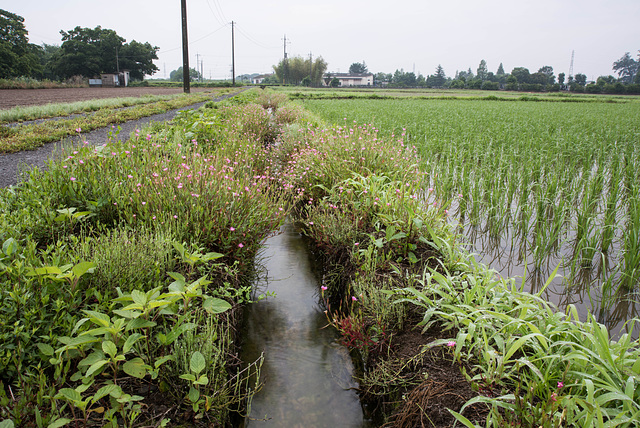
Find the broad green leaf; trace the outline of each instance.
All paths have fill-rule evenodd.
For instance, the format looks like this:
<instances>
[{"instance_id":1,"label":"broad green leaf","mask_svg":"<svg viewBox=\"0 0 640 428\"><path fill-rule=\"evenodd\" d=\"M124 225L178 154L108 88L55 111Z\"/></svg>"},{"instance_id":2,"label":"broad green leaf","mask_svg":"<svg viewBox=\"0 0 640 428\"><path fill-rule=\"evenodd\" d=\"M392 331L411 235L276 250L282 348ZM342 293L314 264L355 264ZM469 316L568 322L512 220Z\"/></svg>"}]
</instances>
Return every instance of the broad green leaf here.
<instances>
[{"instance_id":1,"label":"broad green leaf","mask_svg":"<svg viewBox=\"0 0 640 428\"><path fill-rule=\"evenodd\" d=\"M203 374L203 375L200 376L197 381L194 382L194 384L201 385L207 385L209 382L209 380L207 376Z\"/></svg>"},{"instance_id":2,"label":"broad green leaf","mask_svg":"<svg viewBox=\"0 0 640 428\"><path fill-rule=\"evenodd\" d=\"M2 249L3 253L7 256L11 256L17 252L18 246L17 241L13 238L8 238L3 244Z\"/></svg>"},{"instance_id":3,"label":"broad green leaf","mask_svg":"<svg viewBox=\"0 0 640 428\"><path fill-rule=\"evenodd\" d=\"M105 365L108 363L108 360L100 360L90 366L86 373L86 376L90 376L92 375L99 370Z\"/></svg>"},{"instance_id":4,"label":"broad green leaf","mask_svg":"<svg viewBox=\"0 0 640 428\"><path fill-rule=\"evenodd\" d=\"M41 353L45 355L50 357L54 355L54 351L53 347L47 344L41 343L37 343L36 345L39 349Z\"/></svg>"},{"instance_id":5,"label":"broad green leaf","mask_svg":"<svg viewBox=\"0 0 640 428\"><path fill-rule=\"evenodd\" d=\"M168 355L157 359L154 363L155 368L157 368L159 367L166 362L172 360L170 361L175 361L175 357L172 355Z\"/></svg>"},{"instance_id":6,"label":"broad green leaf","mask_svg":"<svg viewBox=\"0 0 640 428\"><path fill-rule=\"evenodd\" d=\"M192 374L183 374L179 376L179 378L190 381L191 382L195 382L196 379L194 375Z\"/></svg>"},{"instance_id":7,"label":"broad green leaf","mask_svg":"<svg viewBox=\"0 0 640 428\"><path fill-rule=\"evenodd\" d=\"M80 393L79 394L76 390L69 388L61 388L56 396L56 398L64 398L75 403L78 402L82 401L82 397Z\"/></svg>"},{"instance_id":8,"label":"broad green leaf","mask_svg":"<svg viewBox=\"0 0 640 428\"><path fill-rule=\"evenodd\" d=\"M198 351L196 351L192 354L190 362L190 370L195 373L198 374L205 369L206 366L206 362L204 357L203 354Z\"/></svg>"},{"instance_id":9,"label":"broad green leaf","mask_svg":"<svg viewBox=\"0 0 640 428\"><path fill-rule=\"evenodd\" d=\"M141 379L147 374L147 366L141 358L137 357L127 362L122 366L124 371L131 376Z\"/></svg>"},{"instance_id":10,"label":"broad green leaf","mask_svg":"<svg viewBox=\"0 0 640 428\"><path fill-rule=\"evenodd\" d=\"M59 418L49 424L47 428L59 428L64 426L72 422L72 420L67 418Z\"/></svg>"},{"instance_id":11,"label":"broad green leaf","mask_svg":"<svg viewBox=\"0 0 640 428\"><path fill-rule=\"evenodd\" d=\"M106 359L105 358L105 356L103 352L98 350L94 350L92 353L78 363L78 367L81 367L90 366L98 361Z\"/></svg>"},{"instance_id":12,"label":"broad green leaf","mask_svg":"<svg viewBox=\"0 0 640 428\"><path fill-rule=\"evenodd\" d=\"M126 330L129 331L135 329L151 328L156 326L158 324L157 323L153 321L149 321L142 318L134 318L134 319L130 321L127 325Z\"/></svg>"},{"instance_id":13,"label":"broad green leaf","mask_svg":"<svg viewBox=\"0 0 640 428\"><path fill-rule=\"evenodd\" d=\"M7 419L0 422L0 428L14 428L14 424L12 420Z\"/></svg>"},{"instance_id":14,"label":"broad green leaf","mask_svg":"<svg viewBox=\"0 0 640 428\"><path fill-rule=\"evenodd\" d=\"M218 259L224 257L224 255L216 252L210 252L206 254L202 257L203 262L204 261L209 261Z\"/></svg>"},{"instance_id":15,"label":"broad green leaf","mask_svg":"<svg viewBox=\"0 0 640 428\"><path fill-rule=\"evenodd\" d=\"M93 273L96 267L97 266L95 262L90 262L84 261L86 262L81 262L75 265L72 269L73 274L77 277L81 277L82 276L86 273Z\"/></svg>"},{"instance_id":16,"label":"broad green leaf","mask_svg":"<svg viewBox=\"0 0 640 428\"><path fill-rule=\"evenodd\" d=\"M197 402L200 397L200 391L196 389L193 387L191 387L188 396L191 402L193 403Z\"/></svg>"},{"instance_id":17,"label":"broad green leaf","mask_svg":"<svg viewBox=\"0 0 640 428\"><path fill-rule=\"evenodd\" d=\"M139 305L143 308L147 303L147 298L146 294L139 290L134 290L130 293L134 303Z\"/></svg>"},{"instance_id":18,"label":"broad green leaf","mask_svg":"<svg viewBox=\"0 0 640 428\"><path fill-rule=\"evenodd\" d=\"M114 398L119 398L122 394L122 390L120 386L111 384L102 387L93 395L92 402L94 403L107 395L111 395Z\"/></svg>"},{"instance_id":19,"label":"broad green leaf","mask_svg":"<svg viewBox=\"0 0 640 428\"><path fill-rule=\"evenodd\" d=\"M205 299L203 303L203 307L207 312L212 313L219 314L217 313L222 313L228 310L232 307L228 302L222 299L210 297L210 298Z\"/></svg>"},{"instance_id":20,"label":"broad green leaf","mask_svg":"<svg viewBox=\"0 0 640 428\"><path fill-rule=\"evenodd\" d=\"M100 325L104 327L108 327L110 325L111 321L111 320L108 315L99 312L87 310L83 310L83 312L89 316L91 321L92 321L96 324Z\"/></svg>"},{"instance_id":21,"label":"broad green leaf","mask_svg":"<svg viewBox=\"0 0 640 428\"><path fill-rule=\"evenodd\" d=\"M132 347L137 341L143 337L144 337L142 334L138 333L133 333L128 337L123 346L123 353L126 354L130 351Z\"/></svg>"},{"instance_id":22,"label":"broad green leaf","mask_svg":"<svg viewBox=\"0 0 640 428\"><path fill-rule=\"evenodd\" d=\"M115 344L111 341L107 340L102 342L102 349L105 353L113 358L117 353L117 348Z\"/></svg>"},{"instance_id":23,"label":"broad green leaf","mask_svg":"<svg viewBox=\"0 0 640 428\"><path fill-rule=\"evenodd\" d=\"M56 275L58 275L63 274L60 268L56 266L43 266L45 267L31 268L30 268L26 275L33 276Z\"/></svg>"}]
</instances>

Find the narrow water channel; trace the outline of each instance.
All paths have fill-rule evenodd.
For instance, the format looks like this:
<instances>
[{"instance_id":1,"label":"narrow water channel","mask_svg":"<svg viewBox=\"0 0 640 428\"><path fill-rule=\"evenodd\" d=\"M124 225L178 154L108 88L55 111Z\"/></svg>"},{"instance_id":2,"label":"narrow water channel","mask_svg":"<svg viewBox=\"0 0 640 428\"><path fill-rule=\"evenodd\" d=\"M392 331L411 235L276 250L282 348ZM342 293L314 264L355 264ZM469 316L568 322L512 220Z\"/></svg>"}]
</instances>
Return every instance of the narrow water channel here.
<instances>
[{"instance_id":1,"label":"narrow water channel","mask_svg":"<svg viewBox=\"0 0 640 428\"><path fill-rule=\"evenodd\" d=\"M266 240L266 248L260 253L261 264L267 269L266 278L256 285L259 293L274 292L275 296L250 305L245 316L242 351L244 361L255 361L263 352L265 357L261 375L264 386L254 397L249 417L244 420L244 427L276 426L281 427L367 427L372 426L365 418L355 389L358 385L352 378L353 366L347 349L338 344L335 329L325 328L327 319L319 302L319 283L313 267L307 245L291 224L286 224L277 235Z\"/></svg>"}]
</instances>

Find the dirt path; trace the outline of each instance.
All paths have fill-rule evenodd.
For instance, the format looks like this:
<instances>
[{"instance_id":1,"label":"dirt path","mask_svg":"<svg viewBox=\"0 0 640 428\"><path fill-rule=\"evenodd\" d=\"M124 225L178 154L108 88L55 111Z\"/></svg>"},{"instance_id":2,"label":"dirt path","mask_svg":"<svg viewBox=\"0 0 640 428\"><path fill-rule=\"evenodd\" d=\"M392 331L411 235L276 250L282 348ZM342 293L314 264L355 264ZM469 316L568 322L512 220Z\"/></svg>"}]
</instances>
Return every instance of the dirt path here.
<instances>
[{"instance_id":1,"label":"dirt path","mask_svg":"<svg viewBox=\"0 0 640 428\"><path fill-rule=\"evenodd\" d=\"M7 187L18 183L20 173L33 167L44 168L47 160L56 154L61 146L65 145L82 144L85 140L91 144L103 144L107 141L109 132L113 129L109 126L68 138L59 142L49 143L35 150L31 150L8 154L0 154L0 187ZM171 120L178 111L198 108L206 102L202 102L196 104L159 114L119 124L121 128L119 135L121 139L126 139L134 131L143 127L151 122L158 122ZM228 94L211 99L217 101L234 96L235 94ZM130 88L133 89L143 89L141 88Z\"/></svg>"},{"instance_id":2,"label":"dirt path","mask_svg":"<svg viewBox=\"0 0 640 428\"><path fill-rule=\"evenodd\" d=\"M23 106L44 105L54 103L65 103L79 101L85 101L93 99L134 97L140 97L144 95L165 95L178 94L183 92L183 88L149 87L127 87L123 88L69 88L47 89L4 89L0 90L0 110L5 109L9 109L18 106ZM210 91L213 88L191 88L191 93Z\"/></svg>"}]
</instances>

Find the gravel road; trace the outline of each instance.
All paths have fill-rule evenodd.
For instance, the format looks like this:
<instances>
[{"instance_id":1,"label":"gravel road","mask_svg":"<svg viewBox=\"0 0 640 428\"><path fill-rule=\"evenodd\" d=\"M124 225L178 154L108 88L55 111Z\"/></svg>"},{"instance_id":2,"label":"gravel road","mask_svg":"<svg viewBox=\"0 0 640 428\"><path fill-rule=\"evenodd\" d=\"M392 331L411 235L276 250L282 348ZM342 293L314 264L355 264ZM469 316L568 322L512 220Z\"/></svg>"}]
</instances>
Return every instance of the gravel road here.
<instances>
[{"instance_id":1,"label":"gravel road","mask_svg":"<svg viewBox=\"0 0 640 428\"><path fill-rule=\"evenodd\" d=\"M33 167L43 168L47 159L51 158L58 150L63 145L81 144L85 141L96 145L105 143L108 138L108 134L111 130L111 126L70 137L60 142L49 143L35 150L25 151L8 154L0 154L0 187L6 187L17 184L20 173ZM199 103L163 113L119 124L121 130L119 134L120 138L126 138L134 131L143 127L150 122L159 122L171 120L175 116L178 111L198 108L205 104L205 102ZM236 94L228 94L211 99L218 101L234 96Z\"/></svg>"}]
</instances>

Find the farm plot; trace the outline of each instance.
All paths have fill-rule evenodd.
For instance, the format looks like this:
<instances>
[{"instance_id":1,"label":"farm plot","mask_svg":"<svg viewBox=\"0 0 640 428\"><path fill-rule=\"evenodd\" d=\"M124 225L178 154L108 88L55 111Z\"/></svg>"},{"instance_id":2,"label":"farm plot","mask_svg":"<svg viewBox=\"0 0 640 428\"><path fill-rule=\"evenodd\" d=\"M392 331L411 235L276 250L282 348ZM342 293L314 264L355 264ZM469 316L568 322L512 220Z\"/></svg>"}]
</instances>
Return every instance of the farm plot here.
<instances>
[{"instance_id":1,"label":"farm plot","mask_svg":"<svg viewBox=\"0 0 640 428\"><path fill-rule=\"evenodd\" d=\"M506 275L525 275L529 291L539 292L562 307L575 303L584 313L588 309L612 330L619 329L626 320L637 315L640 274L640 213L639 174L640 150L638 145L640 105L636 102L618 103L569 103L463 100L362 100L304 100L305 107L335 123L371 123L384 134L404 135L422 154L423 168L430 176L430 189L453 222L457 222L465 232L473 252L478 253L481 260ZM561 277L544 290L539 289L558 264Z\"/></svg>"},{"instance_id":2,"label":"farm plot","mask_svg":"<svg viewBox=\"0 0 640 428\"><path fill-rule=\"evenodd\" d=\"M44 105L54 103L64 103L97 99L131 97L138 97L146 95L165 95L178 94L182 92L182 88L138 87L129 87L125 88L71 88L49 89L8 89L0 90L0 110L12 108L18 106ZM212 88L191 88L191 92L199 92L210 91Z\"/></svg>"}]
</instances>

